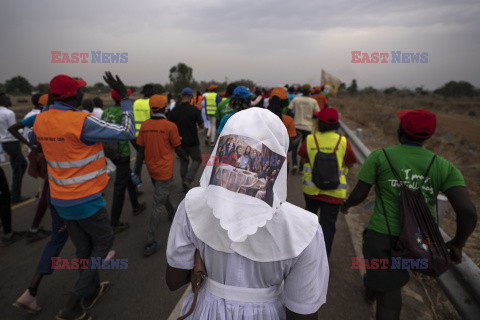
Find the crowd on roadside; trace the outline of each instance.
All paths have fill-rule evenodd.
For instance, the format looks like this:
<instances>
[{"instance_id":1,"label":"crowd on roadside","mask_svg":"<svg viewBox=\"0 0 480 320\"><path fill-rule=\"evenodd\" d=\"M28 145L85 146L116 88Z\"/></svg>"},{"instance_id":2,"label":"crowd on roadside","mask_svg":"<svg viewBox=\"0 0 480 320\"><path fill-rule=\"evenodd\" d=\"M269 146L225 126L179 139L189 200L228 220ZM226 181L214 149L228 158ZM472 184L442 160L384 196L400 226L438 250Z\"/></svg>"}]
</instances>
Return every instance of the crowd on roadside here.
<instances>
[{"instance_id":1,"label":"crowd on roadside","mask_svg":"<svg viewBox=\"0 0 480 320\"><path fill-rule=\"evenodd\" d=\"M173 291L189 282L191 272L203 271L209 275L197 301L192 291L183 305L182 315L196 304L191 319L312 319L326 300L329 272L328 259L332 251L338 214L364 201L374 185L377 197L374 212L364 234L363 252L366 258L391 258L392 243L397 242L403 228L399 214L399 189L388 181L398 179L400 185L415 174L423 179L420 189L430 212L440 191L446 194L457 215L457 234L447 245L452 263L461 262L461 250L476 225L476 212L467 192L462 174L451 163L423 147L423 143L436 132L436 116L424 109L399 111L398 145L374 151L360 169L357 184L348 197L346 177L350 168L358 162L348 138L339 134L339 113L329 102L328 87L307 85L269 88L228 85L224 93L219 93L217 85L212 85L203 93L185 87L174 100L171 94L156 93L150 83L142 87L143 97L132 102L129 98L131 94L120 79L107 72L103 78L110 87L113 106L105 109L101 98L83 99L84 81L60 74L51 80L49 93L32 95L33 110L17 123L9 96L0 93L0 138L3 149L9 156L12 173L11 188L0 166L2 245L8 246L25 237L31 242L51 237L43 252L31 283L14 305L31 313L40 313L36 295L43 276L52 273L51 258L59 256L64 245L70 236L80 259L95 257L110 259L116 254L112 249L114 235L129 229L129 224L120 220L127 192L134 216L144 212L147 204L139 201L143 163L155 190L142 253L148 258L163 245L155 236L162 216L167 215L172 224L166 251L168 264L166 282ZM368 299L377 301L377 319L398 319L402 305L401 288L409 281L408 270L368 270L364 282ZM82 270L67 302L57 315L57 319L89 319L89 311L110 286L108 281L100 282L97 269ZM22 194L22 179L28 167L28 174L43 180L36 211L28 232L12 231L11 205L27 200ZM249 187L261 180L254 193L224 187L217 182L217 166L223 163L252 174L257 179ZM305 210L287 202L287 177L301 173ZM180 182L186 195L181 204L173 205L168 198L173 179L175 153L180 160ZM194 186L202 160L198 130L206 129L205 144L212 149L213 166L204 167L199 187ZM113 197L109 216L103 194L109 180L106 158L115 166ZM39 226L48 207L52 218L52 231ZM22 152L21 143L29 147L28 163ZM132 147L136 158L132 168Z\"/></svg>"}]
</instances>

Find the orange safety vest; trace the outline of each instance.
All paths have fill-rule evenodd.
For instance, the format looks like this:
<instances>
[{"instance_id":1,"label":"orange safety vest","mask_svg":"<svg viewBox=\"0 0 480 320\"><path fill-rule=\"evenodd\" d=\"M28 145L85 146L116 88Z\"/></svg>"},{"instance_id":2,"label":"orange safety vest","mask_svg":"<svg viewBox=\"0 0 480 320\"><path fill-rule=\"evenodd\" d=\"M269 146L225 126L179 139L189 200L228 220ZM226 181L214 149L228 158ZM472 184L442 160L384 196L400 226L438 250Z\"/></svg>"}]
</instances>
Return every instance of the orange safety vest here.
<instances>
[{"instance_id":1,"label":"orange safety vest","mask_svg":"<svg viewBox=\"0 0 480 320\"><path fill-rule=\"evenodd\" d=\"M80 140L81 131L86 117L91 114L70 110L66 111L51 109L37 115L33 128L38 141L41 145L46 159L51 196L56 199L69 200L83 198L102 191L108 183L108 176L106 172L106 162L102 143L98 142L92 145L87 145Z\"/></svg>"},{"instance_id":2,"label":"orange safety vest","mask_svg":"<svg viewBox=\"0 0 480 320\"><path fill-rule=\"evenodd\" d=\"M204 98L201 94L201 96L199 96L193 99L196 99L195 107L201 111L202 109L202 103Z\"/></svg>"}]
</instances>

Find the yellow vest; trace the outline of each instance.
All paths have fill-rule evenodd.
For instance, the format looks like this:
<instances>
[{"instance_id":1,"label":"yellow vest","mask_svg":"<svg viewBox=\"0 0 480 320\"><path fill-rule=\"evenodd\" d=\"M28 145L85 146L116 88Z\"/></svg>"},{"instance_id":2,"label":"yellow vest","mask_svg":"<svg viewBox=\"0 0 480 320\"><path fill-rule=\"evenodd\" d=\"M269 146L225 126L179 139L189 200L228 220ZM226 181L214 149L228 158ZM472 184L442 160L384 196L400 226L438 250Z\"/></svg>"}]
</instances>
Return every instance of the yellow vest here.
<instances>
[{"instance_id":1,"label":"yellow vest","mask_svg":"<svg viewBox=\"0 0 480 320\"><path fill-rule=\"evenodd\" d=\"M149 99L147 99L142 98L136 100L133 105L133 110L135 121L136 133L137 138L142 124L146 120L150 119L150 112Z\"/></svg>"},{"instance_id":2,"label":"yellow vest","mask_svg":"<svg viewBox=\"0 0 480 320\"><path fill-rule=\"evenodd\" d=\"M205 94L206 103L205 101L206 109L206 115L209 116L214 116L216 112L217 108L217 104L216 100L217 96L217 93L213 92L212 92Z\"/></svg>"},{"instance_id":3,"label":"yellow vest","mask_svg":"<svg viewBox=\"0 0 480 320\"><path fill-rule=\"evenodd\" d=\"M346 175L348 172L348 167L344 163L344 158L347 146L347 141L345 137L342 137L336 152L339 169L339 179L340 183L337 189L329 190L324 190L320 189L313 183L312 176L312 166L317 152L318 152L313 135L312 133L306 137L306 146L309 163L304 164L303 175L303 182L302 189L305 194L310 195L325 195L337 198L344 199L346 196L346 186L347 188ZM329 131L324 133L316 132L316 137L320 151L327 153L332 153L339 139L339 135L333 131Z\"/></svg>"}]
</instances>

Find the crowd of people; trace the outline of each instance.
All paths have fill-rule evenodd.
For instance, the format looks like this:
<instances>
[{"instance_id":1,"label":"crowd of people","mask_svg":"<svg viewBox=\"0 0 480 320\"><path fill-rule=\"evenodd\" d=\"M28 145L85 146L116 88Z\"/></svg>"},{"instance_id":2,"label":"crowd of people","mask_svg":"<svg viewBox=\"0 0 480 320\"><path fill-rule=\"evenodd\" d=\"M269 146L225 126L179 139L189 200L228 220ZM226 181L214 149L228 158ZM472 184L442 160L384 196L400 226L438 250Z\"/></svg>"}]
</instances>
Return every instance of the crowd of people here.
<instances>
[{"instance_id":1,"label":"crowd of people","mask_svg":"<svg viewBox=\"0 0 480 320\"><path fill-rule=\"evenodd\" d=\"M2 245L7 246L26 236L30 243L51 236L43 252L31 283L14 305L35 314L41 312L35 297L43 276L52 273L51 258L58 257L69 236L75 246L79 259L113 259L114 235L129 229L129 224L120 220L127 191L134 216L146 210L146 204L139 201L139 180L144 162L154 189L152 206L143 249L144 256L149 257L162 246L155 233L165 213L172 222L166 250L167 262L166 283L172 291L190 282L191 274L200 270L208 275L196 296L191 291L182 306L182 315L194 306L190 319L317 319L319 309L326 301L329 272L328 260L332 251L338 214L364 201L373 185L377 195L374 212L364 234L363 252L366 259L391 258L391 244L400 234L398 186L390 183L395 177L388 167L392 165L408 177L421 176L432 162L422 192L431 211L439 192L446 194L457 216L457 233L448 245L453 263L461 262L461 250L476 226L476 211L468 195L462 174L448 161L438 156L432 160L433 153L423 147L423 143L435 133L436 116L425 110L404 110L399 112L398 145L374 151L360 169L357 185L347 198L347 173L358 162L348 138L339 134L339 114L329 103L329 93L325 87L291 86L270 88L248 88L231 83L221 95L213 84L203 93L184 87L177 98L157 92L150 83L141 88L143 97L132 102L129 97L132 93L119 78L107 72L103 78L110 87L113 106L105 109L101 98L83 99L85 82L60 74L51 80L49 93L32 97L34 109L17 123L9 96L0 93L0 140L13 168L11 189L0 166ZM400 289L409 281L408 270L373 270L368 270L364 281L367 297L376 301L377 319L399 319L402 302ZM98 270L89 268L82 270L66 304L57 314L57 319L91 319L88 312L111 285L108 281L100 282ZM22 195L22 179L28 165L28 173L43 180L35 217L28 232L13 231L11 227L11 205L27 200ZM287 176L294 177L301 173L305 210L287 202ZM180 160L180 176L185 198L178 206L171 203L169 197L175 163L175 153ZM202 159L198 131L206 128L205 144L213 149L200 179L200 186L194 187ZM103 193L108 182L107 159L116 167L110 216L107 211ZM39 225L48 207L52 218L52 231L45 230ZM20 142L29 148L29 164L23 155ZM132 147L137 156L131 168ZM334 179L319 182L318 175Z\"/></svg>"}]
</instances>

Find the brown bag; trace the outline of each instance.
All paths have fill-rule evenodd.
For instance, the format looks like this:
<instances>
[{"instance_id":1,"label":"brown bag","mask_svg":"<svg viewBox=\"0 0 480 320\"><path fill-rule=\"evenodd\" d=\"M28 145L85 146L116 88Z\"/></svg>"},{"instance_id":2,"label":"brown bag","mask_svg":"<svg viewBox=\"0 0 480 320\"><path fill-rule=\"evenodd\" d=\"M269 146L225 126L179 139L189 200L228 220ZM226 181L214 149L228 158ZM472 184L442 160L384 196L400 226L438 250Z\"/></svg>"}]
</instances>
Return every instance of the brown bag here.
<instances>
[{"instance_id":1,"label":"brown bag","mask_svg":"<svg viewBox=\"0 0 480 320\"><path fill-rule=\"evenodd\" d=\"M450 256L445 243L437 225L426 203L421 191L436 156L433 157L424 176L424 178L418 189L414 191L410 190L400 177L392 165L384 149L382 149L394 175L400 185L399 214L401 231L397 243L392 245L392 257L398 257L402 260L407 259L414 259L410 261L421 262L416 269L410 264L412 271L425 274L429 276L437 277L447 270L451 263ZM379 188L377 191L382 204L388 230L391 238L390 228L385 208ZM400 264L403 267L402 261Z\"/></svg>"},{"instance_id":2,"label":"brown bag","mask_svg":"<svg viewBox=\"0 0 480 320\"><path fill-rule=\"evenodd\" d=\"M28 170L28 174L35 178L39 177L43 179L46 179L47 175L47 163L41 147L39 146L32 146L31 149L30 153L28 154L29 164Z\"/></svg>"},{"instance_id":3,"label":"brown bag","mask_svg":"<svg viewBox=\"0 0 480 320\"><path fill-rule=\"evenodd\" d=\"M192 289L194 293L194 298L191 306L189 311L184 315L178 318L177 320L183 320L192 314L195 309L198 297L198 293L202 282L207 276L205 266L201 258L198 248L195 252L195 257L194 268L190 272L190 277Z\"/></svg>"}]
</instances>

